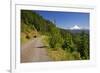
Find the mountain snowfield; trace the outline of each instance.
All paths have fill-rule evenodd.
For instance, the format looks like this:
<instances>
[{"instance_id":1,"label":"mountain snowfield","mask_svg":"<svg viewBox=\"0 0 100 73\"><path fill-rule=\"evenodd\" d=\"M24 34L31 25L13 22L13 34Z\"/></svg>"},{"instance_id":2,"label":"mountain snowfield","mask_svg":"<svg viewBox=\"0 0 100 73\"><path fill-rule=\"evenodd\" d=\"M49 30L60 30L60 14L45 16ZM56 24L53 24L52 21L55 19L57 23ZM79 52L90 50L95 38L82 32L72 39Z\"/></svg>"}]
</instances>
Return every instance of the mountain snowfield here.
<instances>
[{"instance_id":1,"label":"mountain snowfield","mask_svg":"<svg viewBox=\"0 0 100 73\"><path fill-rule=\"evenodd\" d=\"M69 31L74 34L79 33L81 33L83 30L84 32L89 34L89 29L83 28L79 27L81 26L75 25L68 30Z\"/></svg>"},{"instance_id":2,"label":"mountain snowfield","mask_svg":"<svg viewBox=\"0 0 100 73\"><path fill-rule=\"evenodd\" d=\"M69 29L73 30L80 30L81 29L78 25L75 25Z\"/></svg>"}]
</instances>

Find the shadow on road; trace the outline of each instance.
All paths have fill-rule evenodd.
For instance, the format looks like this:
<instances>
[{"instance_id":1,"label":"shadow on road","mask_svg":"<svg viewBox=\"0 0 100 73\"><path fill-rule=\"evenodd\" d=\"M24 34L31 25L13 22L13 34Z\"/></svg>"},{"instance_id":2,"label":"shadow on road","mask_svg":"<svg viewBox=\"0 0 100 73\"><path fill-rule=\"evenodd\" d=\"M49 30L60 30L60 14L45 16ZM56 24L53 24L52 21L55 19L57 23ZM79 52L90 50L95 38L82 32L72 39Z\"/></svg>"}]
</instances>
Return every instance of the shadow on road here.
<instances>
[{"instance_id":1,"label":"shadow on road","mask_svg":"<svg viewBox=\"0 0 100 73\"><path fill-rule=\"evenodd\" d=\"M38 48L48 48L48 46L37 46L39 47L35 47Z\"/></svg>"}]
</instances>

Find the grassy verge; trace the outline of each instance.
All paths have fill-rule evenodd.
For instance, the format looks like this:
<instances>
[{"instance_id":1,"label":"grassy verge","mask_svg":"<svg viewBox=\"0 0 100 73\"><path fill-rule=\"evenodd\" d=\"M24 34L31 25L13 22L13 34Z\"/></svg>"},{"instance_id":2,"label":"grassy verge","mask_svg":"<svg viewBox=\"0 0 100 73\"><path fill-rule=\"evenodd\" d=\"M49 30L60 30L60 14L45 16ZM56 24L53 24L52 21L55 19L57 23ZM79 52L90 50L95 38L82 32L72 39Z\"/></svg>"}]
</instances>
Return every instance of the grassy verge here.
<instances>
[{"instance_id":1,"label":"grassy verge","mask_svg":"<svg viewBox=\"0 0 100 73\"><path fill-rule=\"evenodd\" d=\"M26 38L26 34L25 33L21 33L21 37L20 41L21 39L21 44L23 44L27 42L29 40Z\"/></svg>"},{"instance_id":2,"label":"grassy verge","mask_svg":"<svg viewBox=\"0 0 100 73\"><path fill-rule=\"evenodd\" d=\"M42 42L43 42L45 46L49 47L49 37L44 35L42 35L41 38L42 38Z\"/></svg>"},{"instance_id":3,"label":"grassy verge","mask_svg":"<svg viewBox=\"0 0 100 73\"><path fill-rule=\"evenodd\" d=\"M61 49L54 50L50 49L48 49L48 55L55 61L63 61L76 60L80 60L81 58L80 59L80 54L77 52L72 52L74 53L67 52Z\"/></svg>"}]
</instances>

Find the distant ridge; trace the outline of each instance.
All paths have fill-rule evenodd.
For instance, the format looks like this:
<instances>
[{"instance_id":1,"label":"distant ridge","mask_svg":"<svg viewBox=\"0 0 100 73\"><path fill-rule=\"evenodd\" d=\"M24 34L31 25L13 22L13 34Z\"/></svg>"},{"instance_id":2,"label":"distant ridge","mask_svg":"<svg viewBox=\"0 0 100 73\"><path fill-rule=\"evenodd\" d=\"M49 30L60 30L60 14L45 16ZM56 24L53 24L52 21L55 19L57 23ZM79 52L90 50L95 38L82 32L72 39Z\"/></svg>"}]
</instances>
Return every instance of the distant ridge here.
<instances>
[{"instance_id":1,"label":"distant ridge","mask_svg":"<svg viewBox=\"0 0 100 73\"><path fill-rule=\"evenodd\" d=\"M84 32L88 34L89 34L89 29L80 29L82 30L76 29L78 30L74 29L76 30L66 30L72 33L73 34Z\"/></svg>"},{"instance_id":2,"label":"distant ridge","mask_svg":"<svg viewBox=\"0 0 100 73\"><path fill-rule=\"evenodd\" d=\"M58 28L61 30L72 33L72 34L76 34L79 33L84 32L88 34L89 34L89 29L72 29L74 30L70 29L64 29Z\"/></svg>"}]
</instances>

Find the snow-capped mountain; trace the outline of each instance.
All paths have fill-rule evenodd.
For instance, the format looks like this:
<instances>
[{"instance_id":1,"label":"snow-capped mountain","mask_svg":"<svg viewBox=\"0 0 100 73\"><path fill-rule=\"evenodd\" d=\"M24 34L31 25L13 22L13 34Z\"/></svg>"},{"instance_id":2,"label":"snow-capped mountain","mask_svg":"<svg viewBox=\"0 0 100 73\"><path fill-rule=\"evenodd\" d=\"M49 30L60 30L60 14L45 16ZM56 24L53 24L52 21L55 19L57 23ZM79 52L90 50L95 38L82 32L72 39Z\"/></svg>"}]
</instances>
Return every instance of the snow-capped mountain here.
<instances>
[{"instance_id":1,"label":"snow-capped mountain","mask_svg":"<svg viewBox=\"0 0 100 73\"><path fill-rule=\"evenodd\" d=\"M80 30L81 29L78 25L75 25L69 29L73 30Z\"/></svg>"}]
</instances>

